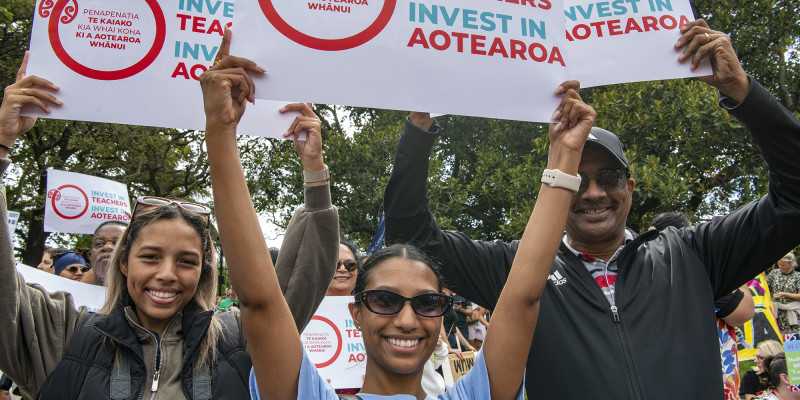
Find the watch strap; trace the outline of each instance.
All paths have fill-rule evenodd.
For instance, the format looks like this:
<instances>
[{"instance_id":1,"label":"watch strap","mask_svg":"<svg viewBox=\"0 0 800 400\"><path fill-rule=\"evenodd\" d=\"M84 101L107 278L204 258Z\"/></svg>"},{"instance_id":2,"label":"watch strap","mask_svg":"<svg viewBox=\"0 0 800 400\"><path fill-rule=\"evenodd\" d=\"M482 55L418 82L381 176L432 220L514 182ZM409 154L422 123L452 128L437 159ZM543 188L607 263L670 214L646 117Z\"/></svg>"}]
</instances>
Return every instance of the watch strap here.
<instances>
[{"instance_id":1,"label":"watch strap","mask_svg":"<svg viewBox=\"0 0 800 400\"><path fill-rule=\"evenodd\" d=\"M329 170L327 166L323 170L315 171L304 171L303 174L305 183L312 183L330 180L330 174Z\"/></svg>"},{"instance_id":2,"label":"watch strap","mask_svg":"<svg viewBox=\"0 0 800 400\"><path fill-rule=\"evenodd\" d=\"M580 176L575 176L567 174L557 169L544 169L541 182L555 188L559 187L567 189L577 193L579 189L582 180Z\"/></svg>"}]
</instances>

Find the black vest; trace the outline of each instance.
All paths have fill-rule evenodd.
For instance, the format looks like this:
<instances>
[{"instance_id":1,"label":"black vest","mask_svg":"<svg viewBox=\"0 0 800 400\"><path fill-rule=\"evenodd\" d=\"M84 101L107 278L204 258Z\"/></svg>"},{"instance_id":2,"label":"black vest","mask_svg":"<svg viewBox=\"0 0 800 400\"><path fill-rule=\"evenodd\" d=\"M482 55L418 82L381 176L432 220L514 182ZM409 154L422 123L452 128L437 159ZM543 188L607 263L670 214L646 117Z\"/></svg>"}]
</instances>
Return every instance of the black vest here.
<instances>
[{"instance_id":1,"label":"black vest","mask_svg":"<svg viewBox=\"0 0 800 400\"><path fill-rule=\"evenodd\" d=\"M38 399L102 399L111 398L111 381L113 375L116 382L114 400L140 399L145 389L149 390L143 353L135 332L130 327L124 314L125 307L133 304L127 297L117 305L109 315L91 313L80 322L68 344L65 354L54 370L48 377L38 394ZM217 344L218 356L211 370L211 398L216 399L249 399L248 381L251 367L251 359L245 350L236 320L229 312L218 315L224 332ZM195 372L196 350L210 325L214 312L201 310L193 301L184 308L182 323L185 340L185 348L181 370L182 388L188 399L210 398L197 393L208 392L207 388L193 387ZM120 388L120 360L129 366L127 376L121 382L130 389ZM118 348L120 353L115 364L115 352Z\"/></svg>"}]
</instances>

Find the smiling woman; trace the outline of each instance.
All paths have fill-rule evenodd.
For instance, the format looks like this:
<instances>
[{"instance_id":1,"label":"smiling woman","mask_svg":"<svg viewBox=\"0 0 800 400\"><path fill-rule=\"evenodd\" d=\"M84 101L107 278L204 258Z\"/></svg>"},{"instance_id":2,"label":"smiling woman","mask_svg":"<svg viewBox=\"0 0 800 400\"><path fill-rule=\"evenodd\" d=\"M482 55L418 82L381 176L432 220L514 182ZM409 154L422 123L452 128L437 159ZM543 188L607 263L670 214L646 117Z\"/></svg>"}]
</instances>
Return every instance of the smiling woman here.
<instances>
[{"instance_id":1,"label":"smiling woman","mask_svg":"<svg viewBox=\"0 0 800 400\"><path fill-rule=\"evenodd\" d=\"M220 61L218 69L201 78L207 116L206 140L221 242L228 261L229 275L239 297L246 338L253 362L249 388L253 399L337 400L336 392L319 374L305 351L296 330L292 333L292 316L281 295L282 289L273 268L238 155L235 132L246 100L254 101L255 86L245 71L253 65L250 60L229 56ZM423 367L432 354L441 330L442 315L453 306L453 298L442 292L442 282L435 265L413 246L397 244L373 253L360 269L356 279L354 302L349 305L350 314L364 341L367 357L364 381L359 397L365 400L390 399L429 399L422 386ZM543 184L498 303L483 347L476 357L474 368L438 399L457 400L478 399L523 400L523 374L539 312L539 302L563 233L574 188ZM551 149L547 167L573 176L577 175L581 152L596 115L593 109L582 101L577 92L577 82L566 82L558 90L564 97L557 111L559 122L550 126ZM301 156L306 176L320 175L327 181L327 169L321 161L321 127L309 104L295 103L281 108L301 112L285 136L307 131L306 144L294 143ZM351 252L341 248L337 275L349 268ZM317 242L308 242L308 249L316 246Z\"/></svg>"},{"instance_id":2,"label":"smiling woman","mask_svg":"<svg viewBox=\"0 0 800 400\"><path fill-rule=\"evenodd\" d=\"M336 271L326 294L326 296L347 296L351 295L356 283L359 268L357 247L351 242L342 241L339 246L339 258Z\"/></svg>"},{"instance_id":3,"label":"smiling woman","mask_svg":"<svg viewBox=\"0 0 800 400\"><path fill-rule=\"evenodd\" d=\"M94 266L107 265L106 284L108 288L106 302L99 312L91 312L84 307L76 308L71 293L62 292L48 293L42 286L27 283L16 270L6 219L0 219L0 277L0 338L0 369L18 384L26 398L65 399L201 399L240 399L248 397L248 379L251 363L242 333L240 314L236 313L214 315L213 306L217 283L215 252L210 235L209 208L203 205L152 197L138 197L129 226L123 231L119 224L98 228L94 238L92 258ZM338 251L338 215L330 200L330 189L326 182L305 190L305 206L298 209L287 227L279 261L272 273L277 275L290 314L292 330L302 331L322 299L332 277ZM59 88L44 79L26 75L24 60L16 83L6 88L0 110L0 175L9 166L8 149L20 135L31 128L36 119L19 115L23 106L37 106L45 112L62 103L50 94ZM64 260L63 269L80 274L85 266L75 257ZM0 216L6 213L5 191L0 185ZM312 240L319 244L299 250L301 244Z\"/></svg>"}]
</instances>

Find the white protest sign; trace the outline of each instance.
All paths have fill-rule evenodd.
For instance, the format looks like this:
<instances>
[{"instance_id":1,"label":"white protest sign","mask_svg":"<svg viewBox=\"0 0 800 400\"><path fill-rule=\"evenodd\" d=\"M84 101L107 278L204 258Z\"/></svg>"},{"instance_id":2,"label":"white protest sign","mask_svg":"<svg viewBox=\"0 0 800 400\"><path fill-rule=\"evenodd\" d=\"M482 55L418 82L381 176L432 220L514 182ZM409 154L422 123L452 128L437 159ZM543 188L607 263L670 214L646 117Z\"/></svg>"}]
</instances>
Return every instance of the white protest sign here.
<instances>
[{"instance_id":1,"label":"white protest sign","mask_svg":"<svg viewBox=\"0 0 800 400\"><path fill-rule=\"evenodd\" d=\"M565 10L569 57L571 63L570 78L579 80L584 87L618 83L711 75L710 63L706 62L694 73L690 72L688 62L681 64L677 60L680 53L671 46L681 37L680 27L694 19L690 3L684 0L565 0Z\"/></svg>"},{"instance_id":2,"label":"white protest sign","mask_svg":"<svg viewBox=\"0 0 800 400\"><path fill-rule=\"evenodd\" d=\"M13 238L16 228L20 213L16 211L7 211L7 216L9 232L10 236Z\"/></svg>"},{"instance_id":3,"label":"white protest sign","mask_svg":"<svg viewBox=\"0 0 800 400\"><path fill-rule=\"evenodd\" d=\"M565 57L564 15L561 0L535 0L508 2L494 0L422 1L396 0L310 1L237 0L232 53L252 59L269 71L265 77L256 78L256 85L267 90L255 93L257 97L293 98L300 94L315 102L524 120L548 121L561 99L553 93L556 86L567 79L569 62Z\"/></svg>"},{"instance_id":4,"label":"white protest sign","mask_svg":"<svg viewBox=\"0 0 800 400\"><path fill-rule=\"evenodd\" d=\"M112 220L129 221L131 208L126 185L105 179L87 175L51 169L47 170L47 194L45 204L44 231L49 232L59 232L85 234L92 234L97 226L106 221Z\"/></svg>"},{"instance_id":5,"label":"white protest sign","mask_svg":"<svg viewBox=\"0 0 800 400\"><path fill-rule=\"evenodd\" d=\"M31 54L27 72L50 80L62 88L56 95L65 103L60 107L51 107L52 114L44 114L38 108L28 107L25 114L56 118L201 130L205 130L205 117L201 90L198 81L199 75L212 66L225 26L231 26L233 15L233 1L216 0L38 0L31 37ZM239 133L263 136L280 137L298 113L281 114L277 110L289 101L276 102L263 100L249 105L239 126Z\"/></svg>"},{"instance_id":6,"label":"white protest sign","mask_svg":"<svg viewBox=\"0 0 800 400\"><path fill-rule=\"evenodd\" d=\"M65 291L72 294L76 307L85 306L91 311L96 311L102 307L105 301L106 295L106 288L102 286L98 286L79 282L48 273L39 269L20 264L16 267L27 283L36 283L41 285L49 292Z\"/></svg>"},{"instance_id":7,"label":"white protest sign","mask_svg":"<svg viewBox=\"0 0 800 400\"><path fill-rule=\"evenodd\" d=\"M240 33L232 46L235 54L253 59L271 72L267 76L257 79L257 85L268 89L256 95L285 97L307 92L311 101L359 106L430 111L444 113L547 122L560 100L552 91L566 79L579 79L590 85L704 75L709 71L690 72L688 65L680 65L672 46L679 36L677 27L692 17L688 0L609 0L590 5L588 1L568 0L568 9L560 0L422 0L351 0L343 1L315 0L299 2L272 0L237 0L235 24ZM621 28L609 16L619 18L621 8L631 9L639 2L641 11L653 9L652 15L640 16L642 35L628 25ZM592 38L590 33L601 28L602 21L614 32ZM616 36L617 31L628 32L624 37ZM246 40L241 40L242 32L246 32Z\"/></svg>"},{"instance_id":8,"label":"white protest sign","mask_svg":"<svg viewBox=\"0 0 800 400\"><path fill-rule=\"evenodd\" d=\"M334 388L360 388L363 383L363 377L366 365L366 353L361 336L361 332L357 330L349 312L348 303L354 302L352 296L330 296L325 298L307 326L301 335L301 340L311 361L315 364L322 378L327 379Z\"/></svg>"}]
</instances>

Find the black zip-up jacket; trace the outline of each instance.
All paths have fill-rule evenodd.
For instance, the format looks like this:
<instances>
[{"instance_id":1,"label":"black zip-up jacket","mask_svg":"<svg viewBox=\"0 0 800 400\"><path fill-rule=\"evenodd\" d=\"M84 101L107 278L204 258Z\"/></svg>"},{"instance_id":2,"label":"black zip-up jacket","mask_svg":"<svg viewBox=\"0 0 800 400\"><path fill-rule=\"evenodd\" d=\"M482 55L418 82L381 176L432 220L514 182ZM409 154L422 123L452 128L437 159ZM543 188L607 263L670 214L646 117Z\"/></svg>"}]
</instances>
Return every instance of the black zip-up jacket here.
<instances>
[{"instance_id":1,"label":"black zip-up jacket","mask_svg":"<svg viewBox=\"0 0 800 400\"><path fill-rule=\"evenodd\" d=\"M47 379L37 395L41 399L96 399L109 398L117 400L150 399L150 385L141 344L125 315L125 308L134 306L129 297L125 297L108 315L88 313L76 329L61 361ZM192 379L197 372L196 351L210 326L214 311L202 309L193 302L184 307L181 319L185 340L185 349L181 366L181 388L186 399L249 399L248 380L252 364L240 331L239 323L230 312L219 315L224 334L217 341L217 356L212 366L204 373L213 375L213 380L209 375L210 385L204 388L194 387L196 381ZM119 362L121 356L128 360L127 378L122 386L113 383L119 368L114 364ZM112 385L113 397L109 391L109 385Z\"/></svg>"},{"instance_id":2,"label":"black zip-up jacket","mask_svg":"<svg viewBox=\"0 0 800 400\"><path fill-rule=\"evenodd\" d=\"M526 389L530 399L723 399L721 365L713 301L736 289L800 243L800 172L795 161L800 151L800 122L752 78L751 88L740 104L721 95L720 105L741 121L750 131L770 169L768 195L727 215L688 229L645 232L626 245L619 257L615 296L617 315L581 261L562 243L543 294L539 318L527 364ZM429 134L408 123L397 147L395 165L385 192L386 242L411 242L420 246L443 265L443 273L455 292L491 310L495 306L509 272L519 243L472 241L464 233L440 230L427 206L426 185L429 156L439 129L435 124Z\"/></svg>"}]
</instances>

